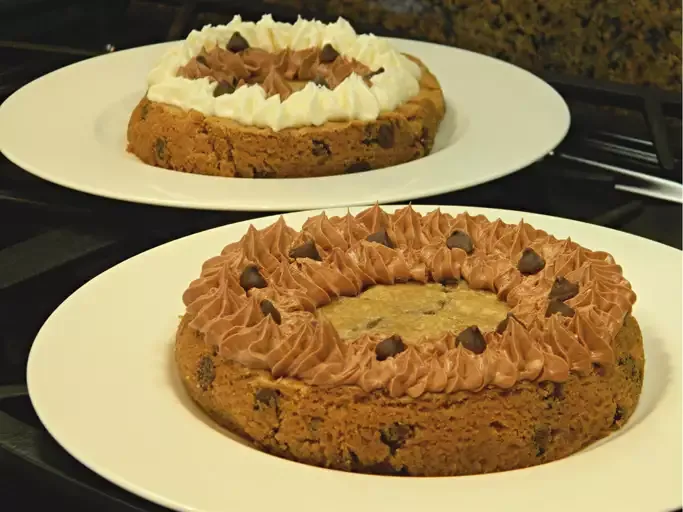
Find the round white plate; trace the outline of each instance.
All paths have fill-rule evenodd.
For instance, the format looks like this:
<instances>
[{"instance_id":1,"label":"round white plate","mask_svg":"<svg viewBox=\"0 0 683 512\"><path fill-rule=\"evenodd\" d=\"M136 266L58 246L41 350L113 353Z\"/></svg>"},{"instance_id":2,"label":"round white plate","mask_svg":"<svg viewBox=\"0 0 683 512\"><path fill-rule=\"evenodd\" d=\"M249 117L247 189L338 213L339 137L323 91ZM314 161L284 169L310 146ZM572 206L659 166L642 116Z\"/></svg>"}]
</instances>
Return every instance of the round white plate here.
<instances>
[{"instance_id":1,"label":"round white plate","mask_svg":"<svg viewBox=\"0 0 683 512\"><path fill-rule=\"evenodd\" d=\"M569 237L588 247L612 252L639 296L635 312L643 331L646 353L646 377L640 404L628 425L618 433L574 456L538 467L489 475L443 478L409 478L370 476L325 470L284 460L262 453L217 427L185 395L173 364L174 333L183 310L181 296L189 282L197 276L204 260L217 254L227 243L238 240L247 229L248 223L230 225L180 239L137 256L93 279L70 297L48 319L33 344L28 366L28 387L34 407L48 430L64 448L88 467L122 487L152 501L179 510L214 511L278 510L284 512L375 512L379 511L406 512L441 510L445 506L459 510L527 511L530 506L557 512L584 510L663 511L681 505L681 252L663 245L622 233L577 222L524 213L526 221L559 237ZM517 224L522 213L472 208L467 210ZM286 215L289 225L298 228L312 212L302 212ZM256 227L264 227L275 220L273 216L252 221ZM452 214L464 210L457 207L441 207ZM415 207L425 213L434 207Z\"/></svg>"},{"instance_id":2,"label":"round white plate","mask_svg":"<svg viewBox=\"0 0 683 512\"><path fill-rule=\"evenodd\" d=\"M0 150L17 165L42 178L67 187L101 196L135 202L187 208L257 211L284 211L402 201L463 189L510 174L545 156L564 138L569 126L569 112L562 98L547 84L528 72L493 58L441 45L405 40L392 40L398 48L421 58L440 80L447 103L447 113L438 134L434 152L428 157L391 168L342 176L288 180L246 179L191 175L148 166L126 152L126 128L132 110L145 92L147 74L172 43L148 46L93 58L56 71L29 84L12 95L0 108Z\"/></svg>"}]
</instances>

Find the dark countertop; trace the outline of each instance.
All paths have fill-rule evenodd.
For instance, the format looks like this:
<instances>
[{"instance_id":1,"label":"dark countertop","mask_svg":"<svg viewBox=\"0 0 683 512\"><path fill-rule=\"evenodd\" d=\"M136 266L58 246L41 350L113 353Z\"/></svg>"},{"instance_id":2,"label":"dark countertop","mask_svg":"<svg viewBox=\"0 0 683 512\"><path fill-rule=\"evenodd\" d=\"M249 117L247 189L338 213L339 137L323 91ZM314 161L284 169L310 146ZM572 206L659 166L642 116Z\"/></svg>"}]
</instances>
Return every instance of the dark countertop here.
<instances>
[{"instance_id":1,"label":"dark countertop","mask_svg":"<svg viewBox=\"0 0 683 512\"><path fill-rule=\"evenodd\" d=\"M673 0L514 0L345 0L341 2L325 0L265 0L257 3L275 10L286 9L327 20L343 15L361 31L364 27L383 27L389 33L456 46L494 56L529 69L551 71L646 85L654 85L671 90L681 90L681 3ZM234 5L236 12L244 7Z\"/></svg>"}]
</instances>

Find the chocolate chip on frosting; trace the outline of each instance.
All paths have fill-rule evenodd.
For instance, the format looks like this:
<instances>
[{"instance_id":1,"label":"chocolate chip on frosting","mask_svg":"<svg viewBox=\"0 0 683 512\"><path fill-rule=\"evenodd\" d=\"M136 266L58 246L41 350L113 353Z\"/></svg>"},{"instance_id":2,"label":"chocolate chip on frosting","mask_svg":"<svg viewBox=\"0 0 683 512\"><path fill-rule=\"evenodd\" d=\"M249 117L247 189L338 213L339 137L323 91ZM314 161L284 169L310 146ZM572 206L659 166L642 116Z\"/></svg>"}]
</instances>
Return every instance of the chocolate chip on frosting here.
<instances>
[{"instance_id":1,"label":"chocolate chip on frosting","mask_svg":"<svg viewBox=\"0 0 683 512\"><path fill-rule=\"evenodd\" d=\"M558 313L566 317L573 317L575 314L575 310L563 302L557 299L550 300L544 316L549 317L553 314Z\"/></svg>"},{"instance_id":2,"label":"chocolate chip on frosting","mask_svg":"<svg viewBox=\"0 0 683 512\"><path fill-rule=\"evenodd\" d=\"M395 246L389 237L386 229L383 228L378 231L367 236L366 241L378 243L392 249L396 247Z\"/></svg>"},{"instance_id":3,"label":"chocolate chip on frosting","mask_svg":"<svg viewBox=\"0 0 683 512\"><path fill-rule=\"evenodd\" d=\"M510 319L515 319L513 320L520 322L517 318L513 313L509 312L508 312L505 318L497 325L496 329L496 333L501 334L503 334L507 327Z\"/></svg>"},{"instance_id":4,"label":"chocolate chip on frosting","mask_svg":"<svg viewBox=\"0 0 683 512\"><path fill-rule=\"evenodd\" d=\"M392 124L382 124L379 128L377 137L377 141L380 147L386 149L391 149L394 145L394 129Z\"/></svg>"},{"instance_id":5,"label":"chocolate chip on frosting","mask_svg":"<svg viewBox=\"0 0 683 512\"><path fill-rule=\"evenodd\" d=\"M237 53L241 52L249 48L249 44L245 38L238 32L234 32L227 44L226 48L230 51Z\"/></svg>"},{"instance_id":6,"label":"chocolate chip on frosting","mask_svg":"<svg viewBox=\"0 0 683 512\"><path fill-rule=\"evenodd\" d=\"M474 248L473 243L471 238L468 234L463 231L455 230L448 238L446 241L446 244L449 249L461 249L467 253L468 255L472 253Z\"/></svg>"},{"instance_id":7,"label":"chocolate chip on frosting","mask_svg":"<svg viewBox=\"0 0 683 512\"><path fill-rule=\"evenodd\" d=\"M376 358L379 361L383 361L389 358L397 355L404 351L406 347L399 335L393 335L392 336L383 340L377 344L375 348Z\"/></svg>"},{"instance_id":8,"label":"chocolate chip on frosting","mask_svg":"<svg viewBox=\"0 0 683 512\"><path fill-rule=\"evenodd\" d=\"M236 90L235 85L227 81L220 81L215 88L213 94L214 97L218 97L227 94L231 94Z\"/></svg>"},{"instance_id":9,"label":"chocolate chip on frosting","mask_svg":"<svg viewBox=\"0 0 683 512\"><path fill-rule=\"evenodd\" d=\"M247 291L253 288L264 288L268 285L265 280L262 275L261 275L257 266L253 264L250 264L245 267L240 276L240 286L246 291Z\"/></svg>"},{"instance_id":10,"label":"chocolate chip on frosting","mask_svg":"<svg viewBox=\"0 0 683 512\"><path fill-rule=\"evenodd\" d=\"M384 73L385 69L382 67L381 67L376 70L368 73L367 73L364 78L367 80L371 79L373 77L382 73Z\"/></svg>"},{"instance_id":11,"label":"chocolate chip on frosting","mask_svg":"<svg viewBox=\"0 0 683 512\"><path fill-rule=\"evenodd\" d=\"M309 240L304 243L292 249L289 254L289 258L308 258L317 261L322 261L322 259L313 240Z\"/></svg>"},{"instance_id":12,"label":"chocolate chip on frosting","mask_svg":"<svg viewBox=\"0 0 683 512\"><path fill-rule=\"evenodd\" d=\"M560 301L565 301L574 297L578 294L579 290L578 284L569 281L563 277L557 277L554 282L549 294L549 299L556 299Z\"/></svg>"},{"instance_id":13,"label":"chocolate chip on frosting","mask_svg":"<svg viewBox=\"0 0 683 512\"><path fill-rule=\"evenodd\" d=\"M318 75L313 79L313 83L316 85L330 89L328 88L330 88L328 83L326 79L320 75Z\"/></svg>"},{"instance_id":14,"label":"chocolate chip on frosting","mask_svg":"<svg viewBox=\"0 0 683 512\"><path fill-rule=\"evenodd\" d=\"M281 315L274 305L270 300L265 299L260 302L260 308L262 312L265 316L271 316L276 324L281 324Z\"/></svg>"},{"instance_id":15,"label":"chocolate chip on frosting","mask_svg":"<svg viewBox=\"0 0 683 512\"><path fill-rule=\"evenodd\" d=\"M481 354L486 350L487 344L480 330L477 326L471 326L459 333L455 340L466 349L476 354Z\"/></svg>"},{"instance_id":16,"label":"chocolate chip on frosting","mask_svg":"<svg viewBox=\"0 0 683 512\"><path fill-rule=\"evenodd\" d=\"M336 50L332 45L328 43L323 46L321 51L319 55L319 59L321 63L330 63L336 60L339 54Z\"/></svg>"},{"instance_id":17,"label":"chocolate chip on frosting","mask_svg":"<svg viewBox=\"0 0 683 512\"><path fill-rule=\"evenodd\" d=\"M532 275L541 271L545 266L545 260L531 248L526 248L522 253L517 265L518 270L523 274Z\"/></svg>"}]
</instances>

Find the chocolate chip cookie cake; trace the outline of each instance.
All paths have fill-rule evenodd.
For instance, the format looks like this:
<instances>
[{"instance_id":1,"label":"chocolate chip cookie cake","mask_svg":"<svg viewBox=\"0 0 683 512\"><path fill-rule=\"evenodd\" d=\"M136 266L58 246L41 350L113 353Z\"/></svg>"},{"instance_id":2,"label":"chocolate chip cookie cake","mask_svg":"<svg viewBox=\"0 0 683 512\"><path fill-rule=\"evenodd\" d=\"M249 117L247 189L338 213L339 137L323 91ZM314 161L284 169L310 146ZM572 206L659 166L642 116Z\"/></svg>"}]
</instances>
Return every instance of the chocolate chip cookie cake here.
<instances>
[{"instance_id":1,"label":"chocolate chip cookie cake","mask_svg":"<svg viewBox=\"0 0 683 512\"><path fill-rule=\"evenodd\" d=\"M523 468L566 457L625 425L639 401L645 359L640 329L631 312L636 296L611 255L586 249L571 240L560 240L523 222L513 225L463 213L453 217L437 209L423 216L409 206L388 214L376 205L355 216L331 217L321 214L308 219L299 232L287 226L283 219L260 231L250 226L244 237L204 264L199 278L191 283L183 295L186 311L177 330L175 357L184 385L195 402L217 422L271 454L316 466L373 474L424 476L468 475Z\"/></svg>"},{"instance_id":2,"label":"chocolate chip cookie cake","mask_svg":"<svg viewBox=\"0 0 683 512\"><path fill-rule=\"evenodd\" d=\"M349 23L342 19L330 24L300 19L294 24L275 22L269 15L256 22L246 22L237 16L227 25L205 27L200 31L193 31L184 42L172 48L148 75L148 90L131 115L127 132L128 150L147 164L183 172L232 177L279 178L323 176L362 171L395 165L422 157L431 151L437 129L444 115L445 103L438 81L418 58L400 53L386 40L370 35L357 35Z\"/></svg>"}]
</instances>

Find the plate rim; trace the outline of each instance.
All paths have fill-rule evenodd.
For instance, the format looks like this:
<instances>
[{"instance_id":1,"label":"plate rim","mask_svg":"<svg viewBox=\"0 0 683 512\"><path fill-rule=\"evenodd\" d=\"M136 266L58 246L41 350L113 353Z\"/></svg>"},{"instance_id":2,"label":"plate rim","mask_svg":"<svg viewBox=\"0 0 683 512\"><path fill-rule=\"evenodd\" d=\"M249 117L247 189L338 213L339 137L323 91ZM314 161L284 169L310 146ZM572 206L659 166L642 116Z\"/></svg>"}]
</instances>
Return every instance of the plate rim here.
<instances>
[{"instance_id":1,"label":"plate rim","mask_svg":"<svg viewBox=\"0 0 683 512\"><path fill-rule=\"evenodd\" d=\"M278 215L271 215L230 224L203 231L163 244L132 257L110 268L87 282L74 292L52 313L38 333L30 352L27 368L27 383L32 404L36 409L36 413L47 430L63 448L82 464L116 485L148 500L178 510L182 510L182 504L139 487L124 480L122 482L116 475L106 474L101 467L97 470L86 460L70 447L64 446L45 423L35 402L35 382L32 376L31 368L35 366L36 348L43 333L52 318L58 315L60 311L69 300L90 285L115 269L125 266L132 260L147 256L151 253L165 250L183 240L187 244L193 238L212 237L223 231L235 233L226 236L225 243L229 243L238 233L242 233L247 226L255 221L262 227L277 219ZM502 213L507 217L523 218L533 225L538 224L537 219L543 223L547 218L550 222L559 220L568 227L577 224L600 231L606 230L619 237L634 238L640 243L652 244L659 250L667 250L672 256L681 257L682 251L664 244L614 229L594 225L589 223L540 214L536 214L511 210L471 207L466 207L455 205L425 205L417 204L412 206L423 211L439 208L455 213L465 211L476 213L482 213L489 218L494 217ZM457 477L430 479L411 477L412 481L442 481L457 479L471 481L475 487L481 487L481 482L477 483L483 479L490 480L493 484L508 477L512 480L523 481L533 476L543 478L542 472L564 461L576 461L577 457L569 457L556 462L525 469L488 475L476 475L464 477ZM347 475L339 478L348 478L350 474L346 474L330 470L323 470L288 461L283 461L289 464L295 464L300 468L306 468L310 471L321 471L338 475ZM285 215L285 221L290 217L299 217L303 218L318 213L321 209L311 211L295 212ZM355 475L350 478L369 478L375 481L398 480L406 480L387 477L381 477L362 475ZM343 209L338 208L322 209L332 215L343 213ZM402 204L396 205L382 205L383 209L393 210L408 205ZM606 447L615 443L624 444L623 436L616 436ZM681 362L676 359L676 375L680 382ZM680 467L680 451L671 455L672 461L677 459ZM677 404L679 414L681 405L679 400ZM677 427L680 435L681 426L679 422ZM351 208L357 211L363 207ZM660 412L659 416L671 410ZM203 255L206 259L212 255ZM677 393L680 399L680 388ZM642 427L638 423L635 427ZM168 314L173 315L173 311Z\"/></svg>"},{"instance_id":2,"label":"plate rim","mask_svg":"<svg viewBox=\"0 0 683 512\"><path fill-rule=\"evenodd\" d=\"M463 142L457 141L426 157L386 168L359 174L297 179L313 183L323 183L317 188L343 186L357 183L357 189L375 185L380 179L391 180L391 174L397 172L402 179L419 173L422 167L443 169L444 176L415 182L419 187L405 186L356 199L347 192L345 197L321 203L314 198L298 199L278 198L263 202L241 198L236 203L234 197L229 201L212 197L173 195L177 188L181 188L188 178L194 180L193 186L205 189L232 178L194 175L166 170L150 178L169 184L169 191L152 193L149 186L143 183L134 183L132 179L138 171L142 182L150 179L142 174L151 169L161 170L144 164L121 150L115 164L125 167L131 176L127 185L100 186L94 181L59 171L35 161L26 150L10 139L10 146L2 140L3 111L14 114L19 107L25 108L25 104L43 80L50 80L64 73L78 73L77 69L108 59L121 58L136 62L134 55L170 47L179 41L157 43L100 55L74 63L37 78L16 91L0 105L0 149L9 160L26 172L57 185L90 195L136 203L187 209L197 209L266 212L289 211L348 205L368 205L378 200L383 203L399 202L462 190L496 180L519 171L548 156L565 138L571 125L571 116L567 103L553 87L533 72L494 57L461 48L406 38L386 38L393 43L414 45L413 53L420 57L431 49L462 55L495 68L497 73L518 77L544 92L543 107L552 106L554 118L551 127L553 134L543 146L529 146L523 152L524 158L513 157L516 150L507 152L507 160L515 160L514 165L504 164L502 159L496 162L494 171L482 173L467 173L467 179L453 180L449 157ZM445 92L451 87L458 87L455 81L450 87L444 71L436 73ZM257 194L264 188L256 186L253 193ZM107 109L106 105L101 103L99 109ZM179 178L167 173L185 175ZM545 120L542 128L549 129ZM478 165L476 160L467 167ZM368 178L368 173L377 177ZM142 84L145 77L139 77ZM460 183L455 186L445 184Z\"/></svg>"}]
</instances>

